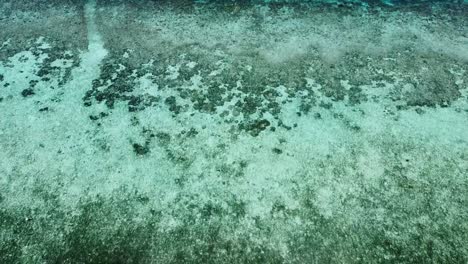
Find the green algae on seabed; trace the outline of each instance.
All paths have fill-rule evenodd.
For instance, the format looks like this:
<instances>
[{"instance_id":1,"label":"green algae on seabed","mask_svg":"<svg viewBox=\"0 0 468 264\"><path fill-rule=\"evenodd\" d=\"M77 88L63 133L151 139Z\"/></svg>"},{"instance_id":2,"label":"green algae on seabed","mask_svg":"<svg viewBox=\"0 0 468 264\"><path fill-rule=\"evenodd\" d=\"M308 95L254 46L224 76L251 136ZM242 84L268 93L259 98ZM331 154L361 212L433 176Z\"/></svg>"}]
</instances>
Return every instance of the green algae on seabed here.
<instances>
[{"instance_id":1,"label":"green algae on seabed","mask_svg":"<svg viewBox=\"0 0 468 264\"><path fill-rule=\"evenodd\" d=\"M50 1L4 0L0 6L0 263L453 263L468 263L468 67L468 7L460 1L388 5L368 0L367 4L290 3L253 4L249 2L133 1Z\"/></svg>"}]
</instances>

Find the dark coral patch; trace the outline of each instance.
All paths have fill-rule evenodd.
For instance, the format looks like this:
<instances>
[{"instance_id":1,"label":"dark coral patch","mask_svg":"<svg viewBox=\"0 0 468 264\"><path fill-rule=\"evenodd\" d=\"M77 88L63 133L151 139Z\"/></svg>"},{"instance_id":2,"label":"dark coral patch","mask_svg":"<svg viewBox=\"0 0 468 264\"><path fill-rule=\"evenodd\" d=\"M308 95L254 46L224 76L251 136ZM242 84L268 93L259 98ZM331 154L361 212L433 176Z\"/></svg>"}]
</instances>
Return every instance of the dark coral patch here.
<instances>
[{"instance_id":1,"label":"dark coral patch","mask_svg":"<svg viewBox=\"0 0 468 264\"><path fill-rule=\"evenodd\" d=\"M158 97L146 94L132 94L132 93L138 85L137 78L142 76L143 73L132 67L124 62L110 60L103 65L99 79L93 80L92 89L88 90L83 98L84 106L90 106L95 102L101 103L102 101L110 109L114 108L115 103L123 101L123 102L127 102L129 112L134 112L143 110L147 107L153 105L160 100Z\"/></svg>"},{"instance_id":2,"label":"dark coral patch","mask_svg":"<svg viewBox=\"0 0 468 264\"><path fill-rule=\"evenodd\" d=\"M261 120L256 120L249 122L245 124L240 124L239 127L242 130L244 130L250 133L250 135L254 136L254 137L258 136L261 132L267 129L267 127L269 127L271 123L268 120L264 119L259 119Z\"/></svg>"},{"instance_id":3,"label":"dark coral patch","mask_svg":"<svg viewBox=\"0 0 468 264\"><path fill-rule=\"evenodd\" d=\"M138 143L134 143L133 145L132 143L133 150L137 155L142 156L148 154L150 151L149 146L146 144L143 145Z\"/></svg>"},{"instance_id":4,"label":"dark coral patch","mask_svg":"<svg viewBox=\"0 0 468 264\"><path fill-rule=\"evenodd\" d=\"M25 97L29 97L35 94L34 90L31 88L26 88L28 89L24 89L21 93L22 96Z\"/></svg>"}]
</instances>

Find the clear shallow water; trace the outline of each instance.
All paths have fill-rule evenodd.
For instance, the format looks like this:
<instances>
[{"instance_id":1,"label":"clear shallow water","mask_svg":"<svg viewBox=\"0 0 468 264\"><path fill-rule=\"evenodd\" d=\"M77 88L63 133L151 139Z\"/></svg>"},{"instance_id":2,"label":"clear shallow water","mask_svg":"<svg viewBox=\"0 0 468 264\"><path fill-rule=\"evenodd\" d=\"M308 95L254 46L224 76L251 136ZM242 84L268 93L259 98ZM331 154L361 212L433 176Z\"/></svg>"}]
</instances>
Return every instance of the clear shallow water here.
<instances>
[{"instance_id":1,"label":"clear shallow water","mask_svg":"<svg viewBox=\"0 0 468 264\"><path fill-rule=\"evenodd\" d=\"M468 261L468 132L468 36L467 5L459 1L381 3L375 0L357 4L308 2L271 4L238 2L132 1L32 1L3 1L0 5L0 247L0 263L462 263Z\"/></svg>"}]
</instances>

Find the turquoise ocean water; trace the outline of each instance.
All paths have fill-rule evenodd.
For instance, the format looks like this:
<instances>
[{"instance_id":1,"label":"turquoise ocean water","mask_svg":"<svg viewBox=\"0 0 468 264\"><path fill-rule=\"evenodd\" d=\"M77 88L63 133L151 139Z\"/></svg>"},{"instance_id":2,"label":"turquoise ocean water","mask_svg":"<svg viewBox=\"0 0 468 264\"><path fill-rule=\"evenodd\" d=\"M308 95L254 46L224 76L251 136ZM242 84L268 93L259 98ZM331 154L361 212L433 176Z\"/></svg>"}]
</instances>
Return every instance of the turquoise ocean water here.
<instances>
[{"instance_id":1,"label":"turquoise ocean water","mask_svg":"<svg viewBox=\"0 0 468 264\"><path fill-rule=\"evenodd\" d=\"M382 263L468 263L468 2L464 0L428 1L420 0L319 1L111 0L1 0L0 5L0 263Z\"/></svg>"}]
</instances>

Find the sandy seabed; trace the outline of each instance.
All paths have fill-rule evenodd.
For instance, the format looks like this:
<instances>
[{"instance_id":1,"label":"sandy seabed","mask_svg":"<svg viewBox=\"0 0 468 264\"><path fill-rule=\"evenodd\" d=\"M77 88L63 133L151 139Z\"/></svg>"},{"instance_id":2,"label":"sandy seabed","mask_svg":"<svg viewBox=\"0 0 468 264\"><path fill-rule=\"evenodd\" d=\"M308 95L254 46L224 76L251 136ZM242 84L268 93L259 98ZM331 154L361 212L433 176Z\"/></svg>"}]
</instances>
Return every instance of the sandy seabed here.
<instances>
[{"instance_id":1,"label":"sandy seabed","mask_svg":"<svg viewBox=\"0 0 468 264\"><path fill-rule=\"evenodd\" d=\"M468 5L459 2L395 6L380 4L305 4L191 3L184 1L56 1L5 0L0 2L0 263L468 263Z\"/></svg>"}]
</instances>

